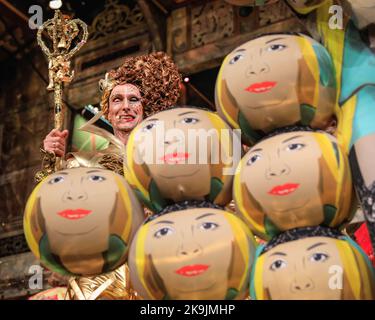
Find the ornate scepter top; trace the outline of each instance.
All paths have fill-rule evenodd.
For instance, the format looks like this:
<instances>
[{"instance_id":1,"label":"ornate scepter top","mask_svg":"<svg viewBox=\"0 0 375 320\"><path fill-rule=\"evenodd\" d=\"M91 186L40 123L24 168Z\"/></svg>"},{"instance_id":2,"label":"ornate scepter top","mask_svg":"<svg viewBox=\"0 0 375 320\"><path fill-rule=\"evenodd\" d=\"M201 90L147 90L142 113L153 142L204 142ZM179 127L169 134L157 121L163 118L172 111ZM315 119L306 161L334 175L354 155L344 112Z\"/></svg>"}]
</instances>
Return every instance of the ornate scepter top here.
<instances>
[{"instance_id":1,"label":"ornate scepter top","mask_svg":"<svg viewBox=\"0 0 375 320\"><path fill-rule=\"evenodd\" d=\"M54 17L46 21L39 29L37 35L38 44L48 59L49 79L47 90L54 91L54 127L59 130L62 130L64 126L64 116L62 99L63 83L67 83L71 82L74 76L74 71L70 70L71 59L76 52L85 44L88 38L88 34L87 25L79 19L71 19L69 16L65 15L59 10L62 5L61 0L54 0L50 2L50 7L55 10ZM55 166L55 170L59 170L62 166L62 160L56 157ZM51 40L46 43L43 38L44 35Z\"/></svg>"},{"instance_id":2,"label":"ornate scepter top","mask_svg":"<svg viewBox=\"0 0 375 320\"><path fill-rule=\"evenodd\" d=\"M49 82L48 90L54 90L54 84L71 81L74 75L70 70L70 61L73 56L87 41L88 35L87 25L81 19L75 19L71 20L69 16L63 14L59 9L62 5L61 1L51 1L50 4L55 11L54 17L46 21L39 29L37 35L37 40L39 45L49 61ZM41 36L46 33L52 42L52 46L48 46Z\"/></svg>"}]
</instances>

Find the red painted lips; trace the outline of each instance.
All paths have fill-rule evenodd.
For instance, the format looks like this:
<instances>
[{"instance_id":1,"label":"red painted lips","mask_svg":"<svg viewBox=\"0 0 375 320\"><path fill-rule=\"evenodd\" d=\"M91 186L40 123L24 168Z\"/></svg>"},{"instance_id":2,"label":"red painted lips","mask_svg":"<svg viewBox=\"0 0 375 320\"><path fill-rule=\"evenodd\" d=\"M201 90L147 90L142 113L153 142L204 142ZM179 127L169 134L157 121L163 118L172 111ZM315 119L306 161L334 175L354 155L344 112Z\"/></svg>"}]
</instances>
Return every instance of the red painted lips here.
<instances>
[{"instance_id":1,"label":"red painted lips","mask_svg":"<svg viewBox=\"0 0 375 320\"><path fill-rule=\"evenodd\" d=\"M57 213L62 217L71 220L76 220L81 219L92 213L92 211L91 210L79 209L74 209L76 210L70 209L66 209L68 210L65 210Z\"/></svg>"},{"instance_id":2,"label":"red painted lips","mask_svg":"<svg viewBox=\"0 0 375 320\"><path fill-rule=\"evenodd\" d=\"M295 191L300 185L298 184L290 183L286 183L286 184L278 186L276 186L269 191L268 193L272 195L284 196L289 194Z\"/></svg>"},{"instance_id":3,"label":"red painted lips","mask_svg":"<svg viewBox=\"0 0 375 320\"><path fill-rule=\"evenodd\" d=\"M264 93L268 92L274 88L277 84L277 82L272 82L266 81L268 82L256 83L251 85L245 89L247 91L253 93Z\"/></svg>"},{"instance_id":4,"label":"red painted lips","mask_svg":"<svg viewBox=\"0 0 375 320\"><path fill-rule=\"evenodd\" d=\"M189 153L176 153L167 154L160 159L166 163L171 164L175 164L186 160L190 156Z\"/></svg>"},{"instance_id":5,"label":"red painted lips","mask_svg":"<svg viewBox=\"0 0 375 320\"><path fill-rule=\"evenodd\" d=\"M177 274L188 277L196 276L201 274L205 272L209 267L209 265L198 264L196 265L185 266L175 271Z\"/></svg>"}]
</instances>

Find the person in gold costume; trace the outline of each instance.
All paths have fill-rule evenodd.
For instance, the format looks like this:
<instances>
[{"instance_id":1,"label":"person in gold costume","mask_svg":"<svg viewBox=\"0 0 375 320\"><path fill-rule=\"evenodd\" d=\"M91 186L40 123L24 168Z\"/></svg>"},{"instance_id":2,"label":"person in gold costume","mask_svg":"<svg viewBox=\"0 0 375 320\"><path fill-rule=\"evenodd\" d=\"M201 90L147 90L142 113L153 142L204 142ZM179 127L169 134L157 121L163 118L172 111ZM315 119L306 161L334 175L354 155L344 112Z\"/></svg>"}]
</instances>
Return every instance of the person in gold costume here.
<instances>
[{"instance_id":1,"label":"person in gold costume","mask_svg":"<svg viewBox=\"0 0 375 320\"><path fill-rule=\"evenodd\" d=\"M130 132L146 117L170 107L176 103L180 94L181 75L170 57L162 51L150 54L126 58L123 64L119 67L106 73L105 78L99 81L99 85L102 92L101 103L101 111L80 129L105 137L110 142L109 147L101 151L87 152L66 153L66 142L69 132L65 130L61 131L54 129L45 137L41 151L43 156L43 170L36 175L36 180L39 181L54 171L54 162L56 157L65 158L65 168L80 167L102 167L123 175L123 167L124 147L127 143ZM137 299L137 295L130 287L127 264L112 272L94 277L69 278L67 296L70 299ZM114 134L98 127L93 124L102 116L110 122L113 128ZM104 290L97 289L101 286Z\"/></svg>"}]
</instances>

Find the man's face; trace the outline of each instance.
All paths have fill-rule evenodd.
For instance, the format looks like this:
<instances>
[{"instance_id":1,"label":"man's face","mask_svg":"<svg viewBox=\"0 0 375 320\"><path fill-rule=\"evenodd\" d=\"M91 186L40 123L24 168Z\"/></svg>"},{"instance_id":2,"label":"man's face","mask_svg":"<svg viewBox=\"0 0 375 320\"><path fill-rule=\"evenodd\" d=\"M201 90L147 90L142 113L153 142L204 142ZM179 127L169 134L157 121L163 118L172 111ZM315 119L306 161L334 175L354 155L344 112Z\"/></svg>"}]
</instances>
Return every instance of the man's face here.
<instances>
[{"instance_id":1,"label":"man's face","mask_svg":"<svg viewBox=\"0 0 375 320\"><path fill-rule=\"evenodd\" d=\"M116 204L116 196L118 192L118 187L114 179L113 173L109 171L95 168L78 168L59 171L48 177L41 187L39 195L41 211L45 222L47 234L50 242L54 243L56 236L60 239L66 238L66 243L75 243L79 246L79 238L83 236L86 240L82 245L87 253L92 253L96 251L96 245L98 242L102 244L108 241L109 234L110 218ZM86 241L90 237L92 241ZM104 251L102 247L99 252Z\"/></svg>"},{"instance_id":2,"label":"man's face","mask_svg":"<svg viewBox=\"0 0 375 320\"><path fill-rule=\"evenodd\" d=\"M281 244L273 248L264 254L263 277L263 285L272 300L334 300L341 299L342 291L338 286L330 286L330 279L335 273L331 270L341 270L341 284L344 285L343 280L343 266L336 243L338 240L326 237L311 237L303 239Z\"/></svg>"},{"instance_id":3,"label":"man's face","mask_svg":"<svg viewBox=\"0 0 375 320\"><path fill-rule=\"evenodd\" d=\"M267 131L269 126L274 127L293 124L300 120L300 103L298 99L299 71L299 61L303 58L302 53L295 36L281 34L261 37L243 44L232 52L227 59L227 64L224 66L222 78L226 81L228 89L236 101L239 108L251 125L256 129L258 128Z\"/></svg>"},{"instance_id":4,"label":"man's face","mask_svg":"<svg viewBox=\"0 0 375 320\"><path fill-rule=\"evenodd\" d=\"M141 100L141 94L139 90L135 85L129 84L124 84L115 86L112 91L109 98L109 108L108 119L114 128L115 130L127 132L131 130L142 121L143 117L143 108Z\"/></svg>"},{"instance_id":5,"label":"man's face","mask_svg":"<svg viewBox=\"0 0 375 320\"><path fill-rule=\"evenodd\" d=\"M322 213L319 186L321 174L319 160L322 156L322 152L312 132L292 132L274 136L255 145L244 157L240 183L244 183L252 196L260 205L265 214L282 230L302 226L310 225L315 222L319 225L322 221ZM314 210L310 209L314 205Z\"/></svg>"},{"instance_id":6,"label":"man's face","mask_svg":"<svg viewBox=\"0 0 375 320\"><path fill-rule=\"evenodd\" d=\"M208 117L206 111L193 108L177 108L158 113L145 120L139 127L136 134L139 134L140 143L136 143L138 154L142 156L148 167L152 177L162 194L176 201L187 198L194 199L203 197L209 193L211 174L210 170L212 143L218 142L218 138L220 134L219 130L215 129L212 123Z\"/></svg>"},{"instance_id":7,"label":"man's face","mask_svg":"<svg viewBox=\"0 0 375 320\"><path fill-rule=\"evenodd\" d=\"M210 296L210 290L216 291L218 286L222 288L221 299L226 295L229 267L232 255L232 244L234 240L233 231L222 210L206 208L185 210L167 214L157 218L151 222L145 243L145 253L150 255L157 272L163 280L168 294L172 299L180 297L195 299L204 299Z\"/></svg>"}]
</instances>

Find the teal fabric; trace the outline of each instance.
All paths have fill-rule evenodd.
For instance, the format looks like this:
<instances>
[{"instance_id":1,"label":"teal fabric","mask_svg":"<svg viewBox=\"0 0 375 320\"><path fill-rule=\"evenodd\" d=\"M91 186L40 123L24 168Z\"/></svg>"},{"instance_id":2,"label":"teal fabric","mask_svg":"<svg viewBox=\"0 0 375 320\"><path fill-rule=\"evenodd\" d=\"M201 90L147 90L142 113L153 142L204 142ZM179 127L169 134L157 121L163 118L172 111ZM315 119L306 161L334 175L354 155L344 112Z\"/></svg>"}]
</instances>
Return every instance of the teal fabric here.
<instances>
[{"instance_id":1,"label":"teal fabric","mask_svg":"<svg viewBox=\"0 0 375 320\"><path fill-rule=\"evenodd\" d=\"M331 58L328 52L323 46L318 44L315 44L312 46L316 55L318 60L319 66L320 83L324 86L326 87L335 88L336 86L335 74L335 70L332 59Z\"/></svg>"},{"instance_id":2,"label":"teal fabric","mask_svg":"<svg viewBox=\"0 0 375 320\"><path fill-rule=\"evenodd\" d=\"M375 56L367 45L362 40L359 32L352 21L350 21L347 26L345 35L344 52L342 64L342 82L339 103L341 105L362 88L367 85L371 85L375 86Z\"/></svg>"},{"instance_id":3,"label":"teal fabric","mask_svg":"<svg viewBox=\"0 0 375 320\"><path fill-rule=\"evenodd\" d=\"M257 261L262 252L265 246L263 243L263 245L259 245L256 249L253 265L251 272L250 281L250 295L252 299L257 299L257 297L255 291L255 283L254 279L255 275L255 268Z\"/></svg>"},{"instance_id":4,"label":"teal fabric","mask_svg":"<svg viewBox=\"0 0 375 320\"><path fill-rule=\"evenodd\" d=\"M360 139L365 136L375 133L375 86L366 86L357 93L357 100L352 127L352 135L350 143L350 148ZM375 70L374 75L375 77Z\"/></svg>"}]
</instances>

